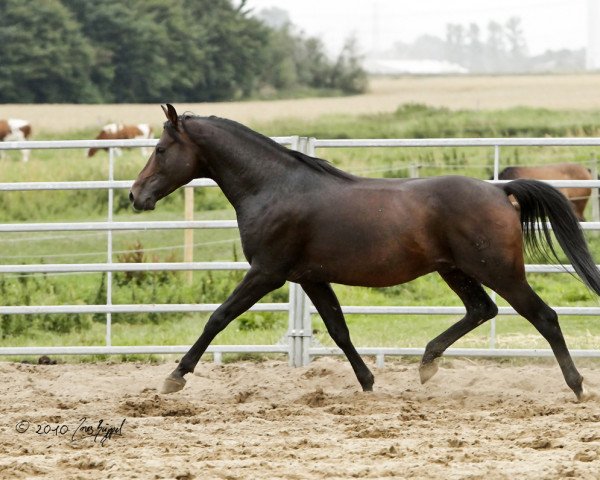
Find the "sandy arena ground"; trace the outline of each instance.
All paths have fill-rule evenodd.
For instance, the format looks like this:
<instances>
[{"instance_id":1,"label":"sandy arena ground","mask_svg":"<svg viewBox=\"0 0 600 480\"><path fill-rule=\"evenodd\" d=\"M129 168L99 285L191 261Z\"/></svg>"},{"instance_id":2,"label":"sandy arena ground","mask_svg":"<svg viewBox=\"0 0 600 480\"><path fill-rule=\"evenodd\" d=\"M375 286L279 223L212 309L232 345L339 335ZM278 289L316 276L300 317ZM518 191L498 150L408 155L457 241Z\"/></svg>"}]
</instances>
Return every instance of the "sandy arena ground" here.
<instances>
[{"instance_id":1,"label":"sandy arena ground","mask_svg":"<svg viewBox=\"0 0 600 480\"><path fill-rule=\"evenodd\" d=\"M600 479L600 400L577 403L555 364L521 364L517 366L482 361L446 360L439 372L426 386L419 385L417 364L395 361L376 371L375 392L361 393L347 362L323 357L305 368L292 369L283 361L218 365L203 362L182 392L164 397L156 391L174 365L102 364L37 365L0 363L0 373L5 386L0 393L0 478L5 479L223 479L333 479L360 478L487 479ZM590 390L600 391L600 371L592 366L580 369ZM100 421L118 431L98 431Z\"/></svg>"},{"instance_id":2,"label":"sandy arena ground","mask_svg":"<svg viewBox=\"0 0 600 480\"><path fill-rule=\"evenodd\" d=\"M399 105L407 103L421 103L454 109L502 109L519 106L541 107L559 109L600 109L600 74L578 74L574 75L533 75L480 77L476 76L377 78L371 79L369 91L365 94L345 97L293 99L289 100L175 104L178 112L190 111L200 115L216 115L247 123L270 121L293 116L309 120L325 114L370 114L395 111ZM162 125L164 116L158 104L52 105L9 104L0 106L0 118L25 118L33 123L35 139L43 139L43 132L61 132L101 126L110 122L137 123L149 123L157 127Z\"/></svg>"}]
</instances>

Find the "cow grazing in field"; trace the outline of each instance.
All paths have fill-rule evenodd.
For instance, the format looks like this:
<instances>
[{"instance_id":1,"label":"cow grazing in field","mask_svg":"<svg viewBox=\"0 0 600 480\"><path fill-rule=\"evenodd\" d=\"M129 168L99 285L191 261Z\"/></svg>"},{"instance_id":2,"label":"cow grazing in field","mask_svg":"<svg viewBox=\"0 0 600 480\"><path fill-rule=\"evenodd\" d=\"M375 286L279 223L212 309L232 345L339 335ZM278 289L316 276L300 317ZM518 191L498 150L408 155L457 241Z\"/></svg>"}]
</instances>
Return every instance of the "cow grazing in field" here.
<instances>
[{"instance_id":1,"label":"cow grazing in field","mask_svg":"<svg viewBox=\"0 0 600 480\"><path fill-rule=\"evenodd\" d=\"M23 141L28 140L32 132L32 128L29 121L18 119L0 119L0 141ZM21 150L23 162L27 162L29 159L30 149L24 149ZM4 151L0 151L0 155L4 156Z\"/></svg>"},{"instance_id":2,"label":"cow grazing in field","mask_svg":"<svg viewBox=\"0 0 600 480\"><path fill-rule=\"evenodd\" d=\"M147 124L128 125L111 123L104 126L100 132L96 137L97 140L135 139L149 139L153 138L153 132L151 127ZM88 157L92 157L100 148L89 148L87 155ZM146 147L142 147L141 152L143 156L149 156ZM115 148L115 153L118 155L122 154L119 148ZM104 150L109 151L106 148Z\"/></svg>"},{"instance_id":3,"label":"cow grazing in field","mask_svg":"<svg viewBox=\"0 0 600 480\"><path fill-rule=\"evenodd\" d=\"M507 167L499 173L499 180L529 179L546 180L592 180L592 176L590 170L580 164L572 163L561 163L552 165L538 166L521 166ZM585 221L584 211L591 194L591 188L578 187L576 188L561 188L559 189L571 203L574 211L579 221Z\"/></svg>"}]
</instances>

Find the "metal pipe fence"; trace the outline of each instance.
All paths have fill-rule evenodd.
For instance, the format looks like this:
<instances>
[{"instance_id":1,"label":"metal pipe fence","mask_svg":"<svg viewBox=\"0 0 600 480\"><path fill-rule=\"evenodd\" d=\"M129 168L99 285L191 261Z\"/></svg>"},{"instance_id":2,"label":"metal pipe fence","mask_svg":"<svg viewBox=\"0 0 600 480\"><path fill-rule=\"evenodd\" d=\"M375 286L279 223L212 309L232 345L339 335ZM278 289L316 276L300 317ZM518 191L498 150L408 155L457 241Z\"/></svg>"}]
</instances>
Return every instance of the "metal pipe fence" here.
<instances>
[{"instance_id":1,"label":"metal pipe fence","mask_svg":"<svg viewBox=\"0 0 600 480\"><path fill-rule=\"evenodd\" d=\"M109 148L109 173L107 181L45 182L24 182L0 183L0 192L59 190L107 190L108 216L105 222L73 222L0 224L0 233L75 231L108 232L106 263L0 265L0 274L73 273L101 272L107 274L106 305L42 305L0 306L0 315L24 314L28 315L66 313L93 313L106 315L106 345L90 346L31 347L0 347L0 355L155 354L184 353L190 346L147 345L143 346L112 346L112 314L124 313L175 312L196 312L211 313L219 304L142 304L132 305L112 303L112 276L113 272L160 271L247 270L247 262L195 262L123 263L113 262L113 232L137 230L204 229L233 229L238 227L234 220L174 221L150 221L118 222L113 219L114 189L130 189L132 181L114 181L114 147L153 147L158 140L81 140L77 141L52 141L0 142L0 150L39 149ZM332 140L290 136L273 138L277 142L311 155L319 148L446 147L493 147L494 182L501 183L498 179L501 160L501 147L536 146L600 146L600 138L543 138L415 139L358 139ZM306 365L314 355L339 355L340 349L315 345L312 329L312 316L317 313L298 284L290 283L288 303L259 303L250 310L261 311L288 312L287 342L276 345L213 345L207 350L219 362L223 353L242 353L255 352L287 354L290 364L294 366ZM343 306L344 314L411 315L464 315L464 307L438 306ZM450 348L447 355L478 356L548 356L553 353L547 349L495 349L495 322L491 320L490 348ZM420 355L425 350L418 348L358 347L359 353L376 357L378 365L382 366L386 355ZM553 306L560 315L600 316L600 307L569 307ZM555 265L526 265L527 272L544 273L574 272L572 267ZM548 181L556 187L583 187L600 188L600 180ZM574 356L600 357L600 349L571 351ZM210 180L199 179L186 186L195 188L214 187L215 183ZM584 230L600 230L600 222L582 222ZM516 315L515 311L509 307L499 307L499 315Z\"/></svg>"}]
</instances>

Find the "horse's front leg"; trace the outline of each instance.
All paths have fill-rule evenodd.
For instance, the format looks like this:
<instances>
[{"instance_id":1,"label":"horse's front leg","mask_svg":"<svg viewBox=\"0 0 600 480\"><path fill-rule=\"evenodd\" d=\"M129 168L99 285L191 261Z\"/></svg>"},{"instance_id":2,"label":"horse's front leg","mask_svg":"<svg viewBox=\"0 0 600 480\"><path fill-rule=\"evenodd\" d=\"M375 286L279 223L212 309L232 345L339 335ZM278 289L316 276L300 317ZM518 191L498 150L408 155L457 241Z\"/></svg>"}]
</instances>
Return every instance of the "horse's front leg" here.
<instances>
[{"instance_id":1,"label":"horse's front leg","mask_svg":"<svg viewBox=\"0 0 600 480\"><path fill-rule=\"evenodd\" d=\"M180 361L177 368L166 379L163 385L162 393L171 393L181 390L184 386L186 381L184 375L193 372L202 355L217 334L223 330L229 323L251 307L268 293L280 287L285 283L284 279L264 274L257 270L251 268L240 283L229 297L210 317L200 337Z\"/></svg>"}]
</instances>

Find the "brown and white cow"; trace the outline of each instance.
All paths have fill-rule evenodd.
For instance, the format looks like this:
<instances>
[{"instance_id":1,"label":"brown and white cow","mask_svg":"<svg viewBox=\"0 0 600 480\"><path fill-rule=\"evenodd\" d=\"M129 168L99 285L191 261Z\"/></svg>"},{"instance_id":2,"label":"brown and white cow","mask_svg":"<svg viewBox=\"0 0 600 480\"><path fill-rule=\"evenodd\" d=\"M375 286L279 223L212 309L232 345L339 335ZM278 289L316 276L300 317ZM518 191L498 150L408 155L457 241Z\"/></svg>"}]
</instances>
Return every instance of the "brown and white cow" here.
<instances>
[{"instance_id":1,"label":"brown and white cow","mask_svg":"<svg viewBox=\"0 0 600 480\"><path fill-rule=\"evenodd\" d=\"M23 141L28 140L32 132L32 128L29 121L18 119L0 119L0 141ZM30 149L21 149L23 162L27 162L29 159ZM0 150L0 154L3 158L4 151Z\"/></svg>"},{"instance_id":2,"label":"brown and white cow","mask_svg":"<svg viewBox=\"0 0 600 480\"><path fill-rule=\"evenodd\" d=\"M153 132L151 127L147 124L128 125L112 123L104 126L100 132L96 137L97 140L130 139L149 139L153 138ZM100 148L89 148L87 155L88 157L92 157ZM141 147L141 152L143 156L148 156L148 149L145 147ZM119 148L115 148L115 153L118 155L122 154ZM103 150L109 151L105 147Z\"/></svg>"}]
</instances>

